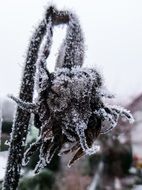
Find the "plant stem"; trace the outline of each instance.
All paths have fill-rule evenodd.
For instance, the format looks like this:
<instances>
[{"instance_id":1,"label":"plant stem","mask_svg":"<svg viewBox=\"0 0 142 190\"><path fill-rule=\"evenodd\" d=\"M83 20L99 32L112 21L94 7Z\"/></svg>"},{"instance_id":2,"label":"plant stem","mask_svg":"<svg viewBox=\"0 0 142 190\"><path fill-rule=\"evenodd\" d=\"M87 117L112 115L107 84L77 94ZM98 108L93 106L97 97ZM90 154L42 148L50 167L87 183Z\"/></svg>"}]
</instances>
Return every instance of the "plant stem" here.
<instances>
[{"instance_id":1,"label":"plant stem","mask_svg":"<svg viewBox=\"0 0 142 190\"><path fill-rule=\"evenodd\" d=\"M5 176L3 183L2 190L16 190L19 180L20 176L20 172L22 164L23 155L24 153L25 143L28 131L28 127L30 118L30 113L27 112L18 107L17 108L17 109L13 125L9 150L7 165ZM24 71L22 81L19 97L22 100L26 102L32 102L34 89L34 85L36 69L36 64L38 57L39 48L43 38L46 32L46 22L48 22L49 15L52 14L53 19L54 21L54 25L65 24L69 21L68 12L64 11L60 11L60 12L56 10L52 7L48 7L46 14L46 19L43 20L35 31L31 40L27 54Z\"/></svg>"}]
</instances>

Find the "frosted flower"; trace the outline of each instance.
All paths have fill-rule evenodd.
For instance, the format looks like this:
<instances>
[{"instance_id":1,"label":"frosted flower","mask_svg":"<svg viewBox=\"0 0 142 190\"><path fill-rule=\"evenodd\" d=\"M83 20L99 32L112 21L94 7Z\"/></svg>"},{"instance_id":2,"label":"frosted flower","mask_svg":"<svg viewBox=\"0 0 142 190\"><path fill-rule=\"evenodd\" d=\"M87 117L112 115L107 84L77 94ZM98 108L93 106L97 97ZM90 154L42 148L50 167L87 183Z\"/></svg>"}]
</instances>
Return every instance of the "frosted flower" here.
<instances>
[{"instance_id":1,"label":"frosted flower","mask_svg":"<svg viewBox=\"0 0 142 190\"><path fill-rule=\"evenodd\" d=\"M54 73L49 73L46 67L46 59L50 52L50 47L52 43L52 19L48 25L48 32L46 36L46 42L40 55L38 62L38 100L34 103L24 102L17 98L10 96L22 109L35 114L35 125L39 128L40 132L39 139L34 143L30 147L25 153L25 158L24 160L25 164L29 161L29 157L39 148L40 152L39 161L36 167L36 172L50 162L54 154L66 154L70 152L75 154L69 162L69 166L82 156L85 155L91 155L100 149L94 143L99 134L107 133L114 128L117 124L120 116L124 117L132 122L133 118L130 112L121 107L112 106L104 104L104 96L106 95L101 93L102 87L102 76L94 69L82 68L84 53L84 43L81 28L77 17L73 14L69 13L69 20L66 38L65 39L61 47L57 61L56 68ZM106 121L109 125L107 129L102 130L102 126ZM63 150L65 144L68 144L68 149Z\"/></svg>"}]
</instances>

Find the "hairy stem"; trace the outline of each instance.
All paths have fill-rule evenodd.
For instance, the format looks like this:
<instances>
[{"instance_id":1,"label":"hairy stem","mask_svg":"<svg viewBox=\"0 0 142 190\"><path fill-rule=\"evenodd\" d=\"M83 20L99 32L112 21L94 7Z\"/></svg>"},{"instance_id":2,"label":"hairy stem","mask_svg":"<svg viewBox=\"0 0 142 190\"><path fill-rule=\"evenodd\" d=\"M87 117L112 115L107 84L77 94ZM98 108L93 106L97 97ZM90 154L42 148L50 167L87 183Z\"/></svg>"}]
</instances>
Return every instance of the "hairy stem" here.
<instances>
[{"instance_id":1,"label":"hairy stem","mask_svg":"<svg viewBox=\"0 0 142 190\"><path fill-rule=\"evenodd\" d=\"M16 190L19 180L21 167L23 158L25 141L27 136L28 128L30 117L30 113L27 112L23 110L19 107L17 107L15 118L13 125L11 137L11 141L9 151L7 166L4 180L2 190ZM27 58L26 58L24 71L22 81L19 97L22 101L27 102L32 102L33 97L34 85L35 76L36 70L36 64L38 57L38 53L43 37L46 32L46 25L48 21L49 16L51 13L54 19L54 25L57 25L62 23L64 24L68 22L68 17L66 12L60 12L56 11L53 7L51 7L47 10L46 15L46 19L43 20L35 31L31 40L27 54Z\"/></svg>"},{"instance_id":2,"label":"hairy stem","mask_svg":"<svg viewBox=\"0 0 142 190\"><path fill-rule=\"evenodd\" d=\"M3 190L14 190L17 188L20 175L21 166L24 150L24 146L28 130L28 128L30 117L30 113L26 112L19 107L18 106L16 113L12 131L11 140L9 151L8 160L5 177L3 184ZM27 102L32 102L34 86L34 78L36 70L36 66L35 64L37 60L39 47L45 33L46 29L46 22L42 21L32 37L27 55L24 71L23 76L22 83L20 91L20 99Z\"/></svg>"}]
</instances>

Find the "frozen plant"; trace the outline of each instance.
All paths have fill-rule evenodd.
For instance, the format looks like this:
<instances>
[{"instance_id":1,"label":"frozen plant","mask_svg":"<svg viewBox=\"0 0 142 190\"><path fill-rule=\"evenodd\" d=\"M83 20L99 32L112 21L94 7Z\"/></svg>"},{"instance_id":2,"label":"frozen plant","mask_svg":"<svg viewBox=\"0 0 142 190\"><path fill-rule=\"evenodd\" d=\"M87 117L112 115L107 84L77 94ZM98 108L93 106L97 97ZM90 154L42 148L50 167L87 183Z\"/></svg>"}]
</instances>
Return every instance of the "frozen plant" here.
<instances>
[{"instance_id":1,"label":"frozen plant","mask_svg":"<svg viewBox=\"0 0 142 190\"><path fill-rule=\"evenodd\" d=\"M37 67L37 61L40 49L40 46L46 33L47 25L49 21L50 23L50 16L51 14L54 22L53 25L66 24L68 21L68 15L66 11L58 11L53 7L49 7L46 12L44 19L43 19L35 30L30 41L25 62L24 71L23 69L23 74L19 96L21 100L28 102L32 102L34 89L36 71ZM9 151L8 160L6 169L5 176L2 187L2 190L9 190L7 189L13 190L17 189L18 184L20 175L20 173L22 162L25 146L26 137L27 137L29 123L31 114L29 112L25 111L19 107L17 107L17 109L13 123L12 131L11 135Z\"/></svg>"},{"instance_id":2,"label":"frozen plant","mask_svg":"<svg viewBox=\"0 0 142 190\"><path fill-rule=\"evenodd\" d=\"M46 60L50 52L50 48L52 43L52 34L54 19L51 14L51 16L48 21L46 31L45 43L41 50L38 61L38 99L33 103L29 102L10 96L18 105L22 109L30 113L34 113L35 117L40 133L39 137L35 143L31 144L30 148L25 151L24 164L28 164L29 158L36 150L40 149L39 161L34 171L38 172L40 168L45 167L51 160L54 154L65 154L70 152L75 153L69 162L69 166L82 156L94 154L100 148L94 144L94 143L99 134L107 133L116 126L120 117L125 117L129 122L133 121L133 118L130 112L121 107L108 105L104 103L104 94L101 94L103 84L101 75L95 70L97 69L82 68L84 55L84 42L81 27L75 13L67 12L69 19L66 37L62 45L57 59L56 68L53 73L49 73L46 67ZM107 123L108 128L102 129L102 127ZM69 145L68 149L63 149L67 143Z\"/></svg>"}]
</instances>

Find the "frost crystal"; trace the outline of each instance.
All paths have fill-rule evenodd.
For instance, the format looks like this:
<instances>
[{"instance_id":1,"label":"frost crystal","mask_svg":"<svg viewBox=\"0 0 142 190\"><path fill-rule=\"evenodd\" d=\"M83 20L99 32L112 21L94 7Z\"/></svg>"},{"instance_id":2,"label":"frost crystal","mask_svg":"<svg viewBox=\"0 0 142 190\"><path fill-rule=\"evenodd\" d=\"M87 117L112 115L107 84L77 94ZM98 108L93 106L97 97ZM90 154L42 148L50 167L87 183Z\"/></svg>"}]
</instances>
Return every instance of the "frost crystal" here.
<instances>
[{"instance_id":1,"label":"frost crystal","mask_svg":"<svg viewBox=\"0 0 142 190\"><path fill-rule=\"evenodd\" d=\"M68 12L69 21L68 24L67 34L59 52L55 72L51 73L46 69L46 60L50 52L52 41L53 18L48 19L48 22L46 30L45 42L39 55L37 76L38 80L38 97L35 103L29 103L16 98L12 96L11 97L21 108L31 113L31 112L35 114L35 125L39 128L40 134L36 142L32 144L25 152L24 163L27 164L29 158L36 150L40 149L39 161L35 169L36 173L47 164L50 162L54 154L65 154L71 152L75 153L70 161L69 166L82 156L93 154L100 149L94 143L99 134L108 132L116 126L121 115L130 121L134 120L132 116L128 111L121 107L108 105L104 103L104 98L110 98L110 95L107 95L102 92L102 76L95 70L97 69L82 68L84 53L84 42L81 28L76 15ZM106 122L109 127L102 131L102 127ZM65 144L68 144L68 149L64 150Z\"/></svg>"},{"instance_id":2,"label":"frost crystal","mask_svg":"<svg viewBox=\"0 0 142 190\"><path fill-rule=\"evenodd\" d=\"M56 67L59 68L66 67L70 68L77 65L82 66L84 57L84 41L82 32L80 24L78 19L75 14L69 13L69 21L67 30L67 34L65 39L62 45L61 46L60 51L58 56L57 61Z\"/></svg>"}]
</instances>

